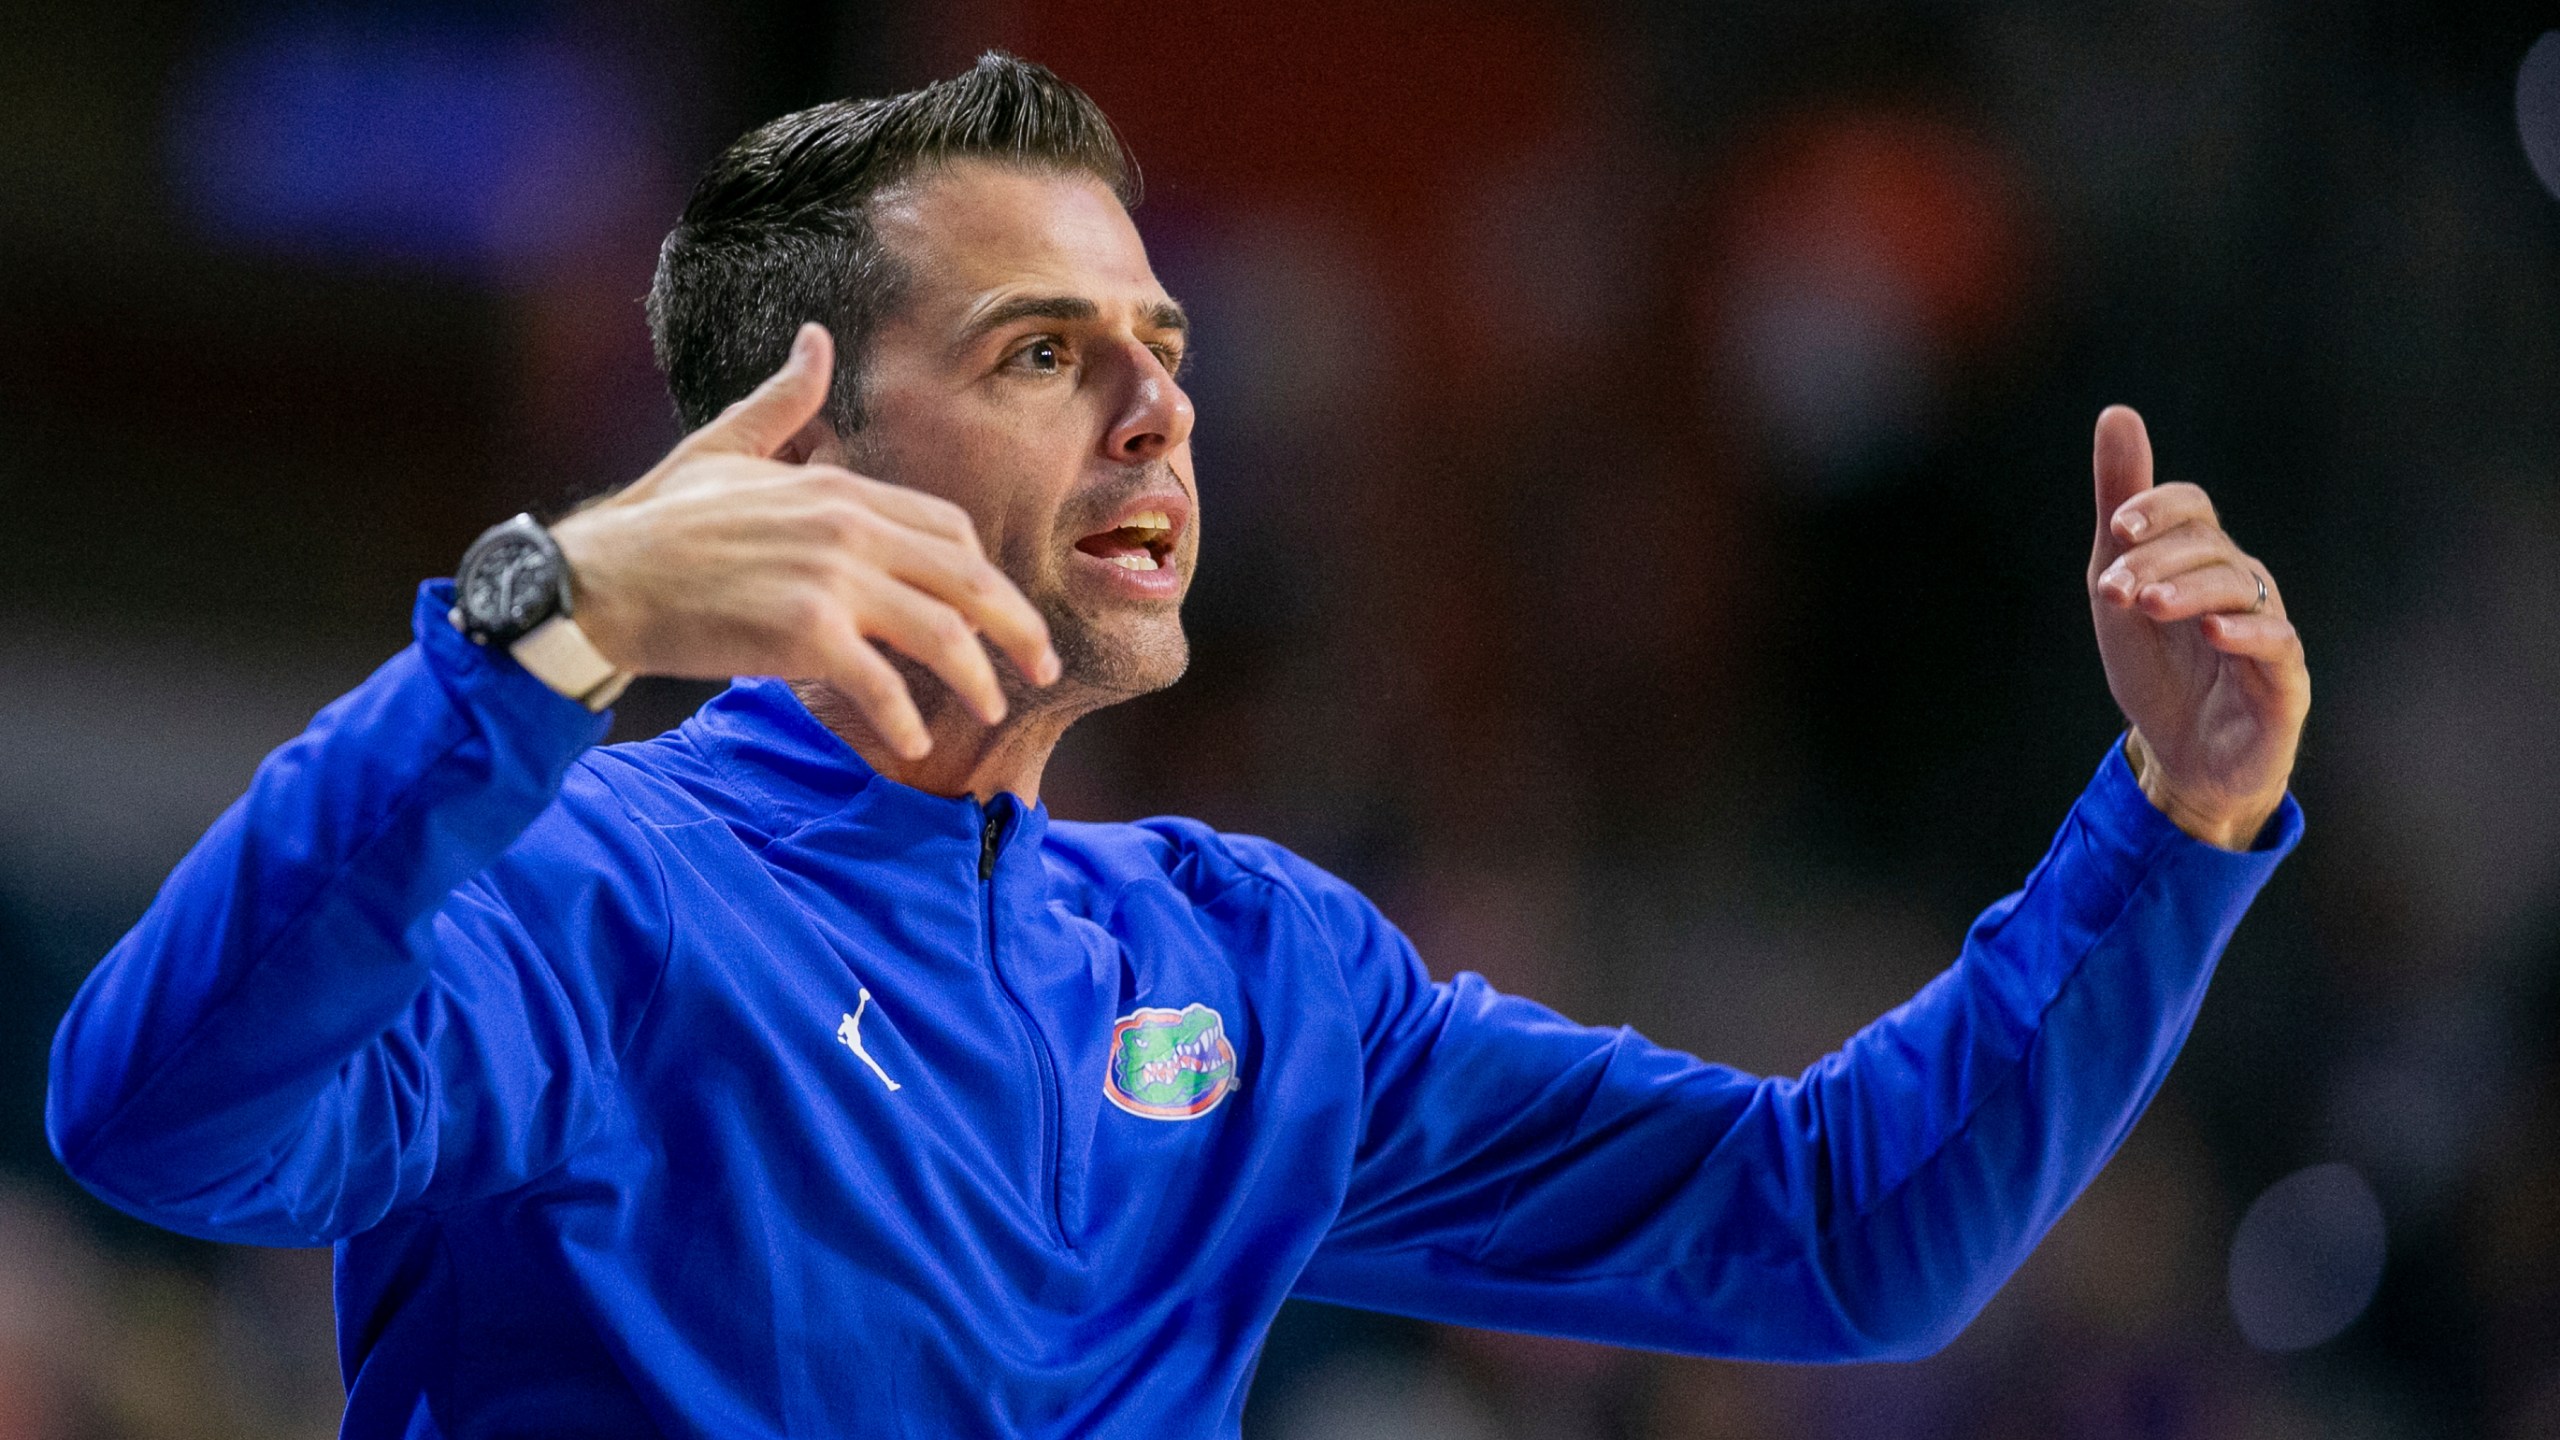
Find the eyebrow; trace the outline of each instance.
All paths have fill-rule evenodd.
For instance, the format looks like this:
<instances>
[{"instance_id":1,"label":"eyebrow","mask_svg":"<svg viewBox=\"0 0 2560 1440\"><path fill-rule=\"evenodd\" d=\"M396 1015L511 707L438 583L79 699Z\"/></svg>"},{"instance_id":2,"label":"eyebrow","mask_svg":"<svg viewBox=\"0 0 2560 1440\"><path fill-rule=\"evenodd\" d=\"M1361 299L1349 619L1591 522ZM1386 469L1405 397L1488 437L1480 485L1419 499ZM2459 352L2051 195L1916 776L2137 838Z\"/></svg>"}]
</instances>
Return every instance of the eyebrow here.
<instances>
[{"instance_id":1,"label":"eyebrow","mask_svg":"<svg viewBox=\"0 0 2560 1440\"><path fill-rule=\"evenodd\" d=\"M1048 319L1066 322L1089 322L1099 317L1100 309L1092 300L1070 296L1022 296L1001 302L969 322L963 329L956 348L966 349L984 336L1003 327L1024 319ZM1150 304L1141 315L1141 324L1155 329L1176 331L1187 337L1191 326L1186 312L1180 304L1169 299Z\"/></svg>"}]
</instances>

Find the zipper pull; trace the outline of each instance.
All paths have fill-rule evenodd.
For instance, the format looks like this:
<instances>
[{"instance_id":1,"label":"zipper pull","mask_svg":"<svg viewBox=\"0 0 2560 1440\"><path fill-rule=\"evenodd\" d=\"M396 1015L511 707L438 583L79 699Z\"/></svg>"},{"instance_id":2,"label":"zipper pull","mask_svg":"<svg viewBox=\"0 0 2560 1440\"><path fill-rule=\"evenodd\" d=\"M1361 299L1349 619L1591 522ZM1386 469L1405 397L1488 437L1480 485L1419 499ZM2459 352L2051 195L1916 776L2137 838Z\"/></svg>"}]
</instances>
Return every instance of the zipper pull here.
<instances>
[{"instance_id":1,"label":"zipper pull","mask_svg":"<svg viewBox=\"0 0 2560 1440\"><path fill-rule=\"evenodd\" d=\"M1001 846L1003 821L1000 813L990 807L985 817L978 871L980 880L992 879Z\"/></svg>"}]
</instances>

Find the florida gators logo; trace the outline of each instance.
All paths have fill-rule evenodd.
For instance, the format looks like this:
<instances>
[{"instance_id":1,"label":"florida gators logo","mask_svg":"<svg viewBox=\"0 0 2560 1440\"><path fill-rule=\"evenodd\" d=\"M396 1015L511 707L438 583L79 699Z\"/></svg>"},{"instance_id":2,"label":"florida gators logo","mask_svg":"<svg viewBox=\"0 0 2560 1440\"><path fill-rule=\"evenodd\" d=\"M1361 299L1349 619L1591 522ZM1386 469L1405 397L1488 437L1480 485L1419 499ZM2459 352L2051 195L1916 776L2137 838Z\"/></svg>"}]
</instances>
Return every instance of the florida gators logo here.
<instances>
[{"instance_id":1,"label":"florida gators logo","mask_svg":"<svg viewBox=\"0 0 2560 1440\"><path fill-rule=\"evenodd\" d=\"M1114 1022L1104 1088L1109 1101L1132 1115L1161 1120L1190 1120L1206 1114L1236 1088L1237 1062L1217 1011L1195 1002L1179 1010L1144 1006Z\"/></svg>"}]
</instances>

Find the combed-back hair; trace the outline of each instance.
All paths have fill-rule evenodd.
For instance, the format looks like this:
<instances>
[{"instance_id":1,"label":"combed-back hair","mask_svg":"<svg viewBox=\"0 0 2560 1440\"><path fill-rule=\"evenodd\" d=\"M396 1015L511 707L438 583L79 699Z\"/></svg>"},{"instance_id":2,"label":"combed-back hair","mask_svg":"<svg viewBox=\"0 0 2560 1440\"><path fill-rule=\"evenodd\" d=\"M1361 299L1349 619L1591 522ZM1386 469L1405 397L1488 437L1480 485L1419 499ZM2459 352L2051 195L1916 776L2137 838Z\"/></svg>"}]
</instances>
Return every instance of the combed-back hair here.
<instances>
[{"instance_id":1,"label":"combed-back hair","mask_svg":"<svg viewBox=\"0 0 2560 1440\"><path fill-rule=\"evenodd\" d=\"M874 195L930 166L966 158L1097 177L1127 206L1137 203L1137 171L1106 116L1088 96L1040 65L990 50L965 73L912 91L876 99L829 102L771 120L721 152L698 182L678 223L664 241L646 307L656 356L685 430L699 428L781 366L797 328L807 320L825 324L837 340L836 367L824 415L842 436L864 424L863 368L874 329L899 305L908 276L878 239L869 214Z\"/></svg>"}]
</instances>

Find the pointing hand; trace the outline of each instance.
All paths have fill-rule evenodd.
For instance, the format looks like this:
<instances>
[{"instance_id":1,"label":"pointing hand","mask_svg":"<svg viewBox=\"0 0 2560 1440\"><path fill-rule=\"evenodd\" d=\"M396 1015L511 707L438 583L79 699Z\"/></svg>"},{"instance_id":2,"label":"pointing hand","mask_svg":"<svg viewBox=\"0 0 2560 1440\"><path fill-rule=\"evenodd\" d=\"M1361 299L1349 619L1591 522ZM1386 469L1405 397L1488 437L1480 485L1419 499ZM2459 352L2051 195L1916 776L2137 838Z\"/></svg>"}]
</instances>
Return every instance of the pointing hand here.
<instances>
[{"instance_id":1,"label":"pointing hand","mask_svg":"<svg viewBox=\"0 0 2560 1440\"><path fill-rule=\"evenodd\" d=\"M2152 450L2139 415L2116 405L2098 417L2094 449L2097 528L2087 579L2096 632L2111 692L2133 727L2126 746L2147 797L2188 834L2230 850L2249 846L2283 799L2311 695L2304 651L2271 574L2224 533L2203 490L2185 482L2154 486Z\"/></svg>"},{"instance_id":2,"label":"pointing hand","mask_svg":"<svg viewBox=\"0 0 2560 1440\"><path fill-rule=\"evenodd\" d=\"M947 501L833 466L777 459L822 409L834 364L832 339L822 327L803 326L783 368L685 440L636 483L552 527L572 571L577 622L604 655L636 673L712 679L748 673L827 681L854 703L891 749L912 760L931 747L922 716L902 676L874 647L883 642L928 668L989 725L1005 714L1005 696L981 634L1033 683L1048 684L1060 673L1045 622L1014 584L986 558L967 513Z\"/></svg>"}]
</instances>

